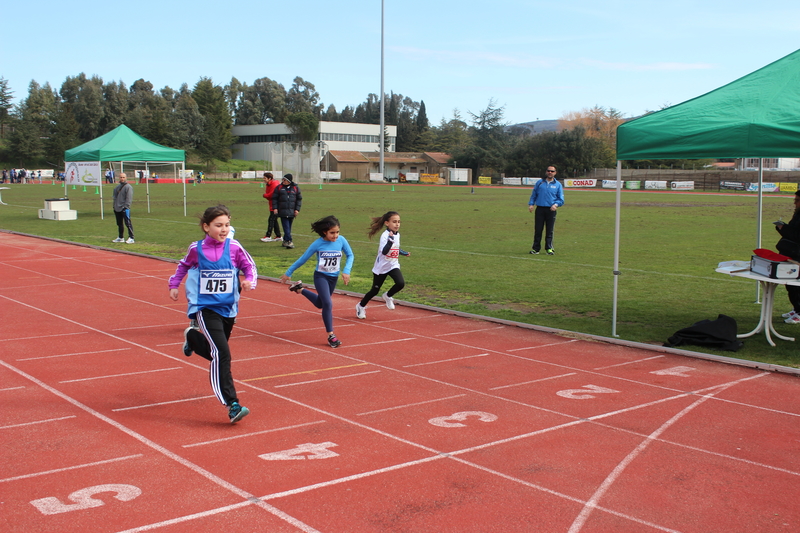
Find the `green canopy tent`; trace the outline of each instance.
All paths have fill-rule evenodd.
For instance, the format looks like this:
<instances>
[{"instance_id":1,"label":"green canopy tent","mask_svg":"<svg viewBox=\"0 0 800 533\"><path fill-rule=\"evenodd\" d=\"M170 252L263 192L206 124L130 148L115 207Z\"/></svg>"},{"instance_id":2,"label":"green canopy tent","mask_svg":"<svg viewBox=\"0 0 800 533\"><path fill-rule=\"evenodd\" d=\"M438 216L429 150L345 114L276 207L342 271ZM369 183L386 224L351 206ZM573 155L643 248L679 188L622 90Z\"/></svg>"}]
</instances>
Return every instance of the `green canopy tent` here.
<instances>
[{"instance_id":1,"label":"green canopy tent","mask_svg":"<svg viewBox=\"0 0 800 533\"><path fill-rule=\"evenodd\" d=\"M621 190L621 160L642 159L760 158L797 157L800 152L800 49L756 71L713 91L682 103L622 124L617 128L617 179L614 266L614 285L612 334L616 337L616 326ZM763 164L759 167L757 247L761 245L761 225Z\"/></svg>"},{"instance_id":2,"label":"green canopy tent","mask_svg":"<svg viewBox=\"0 0 800 533\"><path fill-rule=\"evenodd\" d=\"M181 169L181 180L183 182L184 216L186 213L185 151L166 147L153 142L139 135L125 125L121 125L110 132L72 149L65 151L65 162L93 161L102 162L119 162L123 172L125 163L173 163L176 167L180 163ZM149 180L147 186L148 212L150 211L149 194ZM102 187L101 192L101 217L103 213L103 206Z\"/></svg>"}]
</instances>

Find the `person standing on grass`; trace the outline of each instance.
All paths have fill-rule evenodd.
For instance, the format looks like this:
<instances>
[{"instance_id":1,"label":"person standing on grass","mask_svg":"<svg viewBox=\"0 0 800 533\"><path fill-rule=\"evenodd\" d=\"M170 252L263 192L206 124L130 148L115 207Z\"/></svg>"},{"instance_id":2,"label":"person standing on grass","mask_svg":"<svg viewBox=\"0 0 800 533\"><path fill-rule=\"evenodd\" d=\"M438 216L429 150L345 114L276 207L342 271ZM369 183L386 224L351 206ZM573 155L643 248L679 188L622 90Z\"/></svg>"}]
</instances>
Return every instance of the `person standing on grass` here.
<instances>
[{"instance_id":1,"label":"person standing on grass","mask_svg":"<svg viewBox=\"0 0 800 533\"><path fill-rule=\"evenodd\" d=\"M113 191L113 208L115 215L118 228L118 237L111 242L120 243L125 242L128 244L134 244L134 234L130 214L130 209L133 198L133 188L127 181L126 173L120 173L119 178L119 183ZM129 238L125 241L123 237L125 226L127 229Z\"/></svg>"},{"instance_id":2,"label":"person standing on grass","mask_svg":"<svg viewBox=\"0 0 800 533\"><path fill-rule=\"evenodd\" d=\"M393 296L404 288L405 284L403 276L401 272L398 257L401 255L409 257L410 253L400 249L400 215L394 211L389 211L382 216L373 218L368 235L370 239L380 230L385 229L381 236L378 248L378 253L372 270L373 274L373 281L371 289L364 296L360 302L356 304L356 316L360 319L366 319L366 307L371 299L378 294L387 276L393 280L394 285L381 296L389 310L393 310L395 306Z\"/></svg>"},{"instance_id":3,"label":"person standing on grass","mask_svg":"<svg viewBox=\"0 0 800 533\"><path fill-rule=\"evenodd\" d=\"M291 231L294 219L298 216L302 205L302 195L298 186L294 184L292 174L285 174L282 179L281 184L275 191L273 195L273 213L280 217L283 229L283 239L282 246L289 249L294 248Z\"/></svg>"},{"instance_id":4,"label":"person standing on grass","mask_svg":"<svg viewBox=\"0 0 800 533\"><path fill-rule=\"evenodd\" d=\"M556 219L557 209L564 205L563 187L555 178L557 168L553 165L548 165L546 172L546 178L538 181L534 186L529 202L529 212L533 212L535 207L535 228L532 249L529 254L540 254L542 232L546 225L545 248L547 255L554 255L553 242L554 228Z\"/></svg>"},{"instance_id":5,"label":"person standing on grass","mask_svg":"<svg viewBox=\"0 0 800 533\"><path fill-rule=\"evenodd\" d=\"M781 237L776 246L778 252L791 258L796 261L800 261L800 190L795 192L794 201L795 210L791 220L787 223L782 223L776 222L775 226ZM788 324L800 324L800 287L786 284L787 291L789 300L792 306L792 310L782 315Z\"/></svg>"},{"instance_id":6,"label":"person standing on grass","mask_svg":"<svg viewBox=\"0 0 800 533\"><path fill-rule=\"evenodd\" d=\"M291 281L291 277L295 270L304 264L313 254L317 253L317 266L314 273L314 285L316 293L302 287L302 281L295 282L290 285L289 290L303 295L316 307L322 310L322 317L328 336L328 345L333 348L339 347L342 343L336 336L333 328L332 295L336 287L340 271L345 285L349 284L351 270L354 259L354 255L348 242L340 233L340 224L338 219L332 215L318 220L311 224L311 229L321 237L312 243L306 251L281 277L281 281L285 283ZM342 268L343 255L347 256L346 262Z\"/></svg>"},{"instance_id":7,"label":"person standing on grass","mask_svg":"<svg viewBox=\"0 0 800 533\"><path fill-rule=\"evenodd\" d=\"M249 409L239 404L231 371L231 355L228 342L237 316L240 289L253 291L257 283L257 271L255 263L249 253L234 239L228 237L230 230L230 213L225 205L207 208L200 218L200 225L205 233L205 238L191 244L185 257L180 261L175 273L169 280L169 297L177 302L181 281L187 276L186 293L189 304L187 313L192 323L184 332L183 354L189 357L194 353L210 361L210 379L213 392L217 398L227 409L230 422L234 424L250 413ZM245 280L239 284L238 271L243 272Z\"/></svg>"},{"instance_id":8,"label":"person standing on grass","mask_svg":"<svg viewBox=\"0 0 800 533\"><path fill-rule=\"evenodd\" d=\"M279 182L275 180L273 174L269 172L264 172L263 176L265 185L265 191L263 195L268 201L269 212L268 227L264 238L259 239L263 242L273 242L282 240L281 235L279 219L278 215L274 210L274 193L279 186ZM274 229L275 238L271 237Z\"/></svg>"}]
</instances>

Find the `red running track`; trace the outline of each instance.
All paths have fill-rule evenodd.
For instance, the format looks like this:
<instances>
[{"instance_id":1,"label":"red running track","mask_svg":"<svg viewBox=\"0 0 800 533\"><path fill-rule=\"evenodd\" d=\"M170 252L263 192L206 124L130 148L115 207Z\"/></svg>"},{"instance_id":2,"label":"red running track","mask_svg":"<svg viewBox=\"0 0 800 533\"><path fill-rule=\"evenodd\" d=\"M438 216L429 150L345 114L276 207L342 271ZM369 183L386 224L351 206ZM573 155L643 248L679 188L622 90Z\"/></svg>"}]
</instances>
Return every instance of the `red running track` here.
<instances>
[{"instance_id":1,"label":"red running track","mask_svg":"<svg viewBox=\"0 0 800 533\"><path fill-rule=\"evenodd\" d=\"M232 343L237 390L252 414L233 426L209 388L206 361L181 354L185 304L168 300L166 282L175 265L167 261L0 232L0 402L0 445L0 530L7 532L320 532L773 532L800 531L800 381L793 376L463 317L401 304L393 312L373 301L366 320L355 319L353 296L335 295L336 332L345 344L336 350L328 348L319 314L304 298L267 279L245 295Z\"/></svg>"}]
</instances>

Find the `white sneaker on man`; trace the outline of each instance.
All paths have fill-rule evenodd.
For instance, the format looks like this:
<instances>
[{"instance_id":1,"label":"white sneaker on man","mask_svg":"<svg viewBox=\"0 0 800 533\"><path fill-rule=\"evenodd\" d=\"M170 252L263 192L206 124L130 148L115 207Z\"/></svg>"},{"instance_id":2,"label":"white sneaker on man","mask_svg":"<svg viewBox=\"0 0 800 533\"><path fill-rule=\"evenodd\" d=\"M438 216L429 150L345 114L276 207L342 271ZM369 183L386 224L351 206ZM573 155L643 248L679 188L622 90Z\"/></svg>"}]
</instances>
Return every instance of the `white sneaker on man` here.
<instances>
[{"instance_id":1,"label":"white sneaker on man","mask_svg":"<svg viewBox=\"0 0 800 533\"><path fill-rule=\"evenodd\" d=\"M114 243L120 243L124 242L124 239L122 238L117 238L112 241Z\"/></svg>"},{"instance_id":2,"label":"white sneaker on man","mask_svg":"<svg viewBox=\"0 0 800 533\"><path fill-rule=\"evenodd\" d=\"M272 238L266 236L261 238L260 237L260 241L265 243L270 242L272 242Z\"/></svg>"},{"instance_id":3,"label":"white sneaker on man","mask_svg":"<svg viewBox=\"0 0 800 533\"><path fill-rule=\"evenodd\" d=\"M366 308L360 305L360 303L357 303L355 308L356 312L357 318L362 319L366 319Z\"/></svg>"},{"instance_id":4,"label":"white sneaker on man","mask_svg":"<svg viewBox=\"0 0 800 533\"><path fill-rule=\"evenodd\" d=\"M382 297L388 309L393 310L395 309L395 306L393 298L388 296L388 291L384 293L383 293Z\"/></svg>"},{"instance_id":5,"label":"white sneaker on man","mask_svg":"<svg viewBox=\"0 0 800 533\"><path fill-rule=\"evenodd\" d=\"M788 318L793 316L796 315L796 311L793 309L788 312L781 315L784 318Z\"/></svg>"},{"instance_id":6,"label":"white sneaker on man","mask_svg":"<svg viewBox=\"0 0 800 533\"><path fill-rule=\"evenodd\" d=\"M785 323L790 324L800 324L800 314L799 316L796 312L795 314L785 319Z\"/></svg>"},{"instance_id":7,"label":"white sneaker on man","mask_svg":"<svg viewBox=\"0 0 800 533\"><path fill-rule=\"evenodd\" d=\"M131 244L135 243L135 242L133 238L129 238L125 241L127 244Z\"/></svg>"}]
</instances>

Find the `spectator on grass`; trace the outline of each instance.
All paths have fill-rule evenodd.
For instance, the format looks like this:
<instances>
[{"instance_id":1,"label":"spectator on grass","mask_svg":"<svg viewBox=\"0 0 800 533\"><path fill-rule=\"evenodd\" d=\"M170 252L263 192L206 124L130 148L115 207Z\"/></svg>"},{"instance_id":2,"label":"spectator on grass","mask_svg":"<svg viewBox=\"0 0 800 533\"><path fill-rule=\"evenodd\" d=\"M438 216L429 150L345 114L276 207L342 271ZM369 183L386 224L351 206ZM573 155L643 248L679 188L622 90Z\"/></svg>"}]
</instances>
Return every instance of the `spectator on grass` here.
<instances>
[{"instance_id":1,"label":"spectator on grass","mask_svg":"<svg viewBox=\"0 0 800 533\"><path fill-rule=\"evenodd\" d=\"M781 237L776 246L778 252L791 258L796 261L800 261L800 190L795 192L794 203L795 210L791 220L787 223L777 222L775 226ZM782 315L785 319L785 322L791 324L800 324L800 287L789 285L787 283L786 287L789 300L792 306L792 310Z\"/></svg>"},{"instance_id":2,"label":"spectator on grass","mask_svg":"<svg viewBox=\"0 0 800 533\"><path fill-rule=\"evenodd\" d=\"M273 213L280 217L283 229L283 239L282 246L290 249L294 248L291 231L294 218L298 216L300 210L302 205L302 195L298 186L294 183L292 174L285 174L282 179L281 185L276 189L273 195Z\"/></svg>"},{"instance_id":3,"label":"spectator on grass","mask_svg":"<svg viewBox=\"0 0 800 533\"><path fill-rule=\"evenodd\" d=\"M557 168L553 165L548 165L546 172L546 178L539 180L534 186L529 202L529 212L533 212L535 207L535 228L531 254L540 254L542 232L546 225L545 248L547 255L554 255L553 240L557 209L564 205L564 197L562 185L555 178Z\"/></svg>"},{"instance_id":4,"label":"spectator on grass","mask_svg":"<svg viewBox=\"0 0 800 533\"><path fill-rule=\"evenodd\" d=\"M263 242L274 242L282 240L280 226L279 218L274 209L277 204L274 197L274 194L280 183L274 179L272 172L264 172L263 176L265 185L265 191L263 195L268 201L269 214L268 225L265 236L259 240ZM275 237L273 239L272 236L274 230Z\"/></svg>"},{"instance_id":5,"label":"spectator on grass","mask_svg":"<svg viewBox=\"0 0 800 533\"><path fill-rule=\"evenodd\" d=\"M133 188L127 181L126 173L120 173L119 178L119 183L115 188L113 192L113 209L115 213L118 230L118 238L111 241L117 243L125 242L128 244L134 244L134 234L132 224L130 217L130 209L133 198ZM126 242L123 237L125 227L127 227L129 237Z\"/></svg>"}]
</instances>

